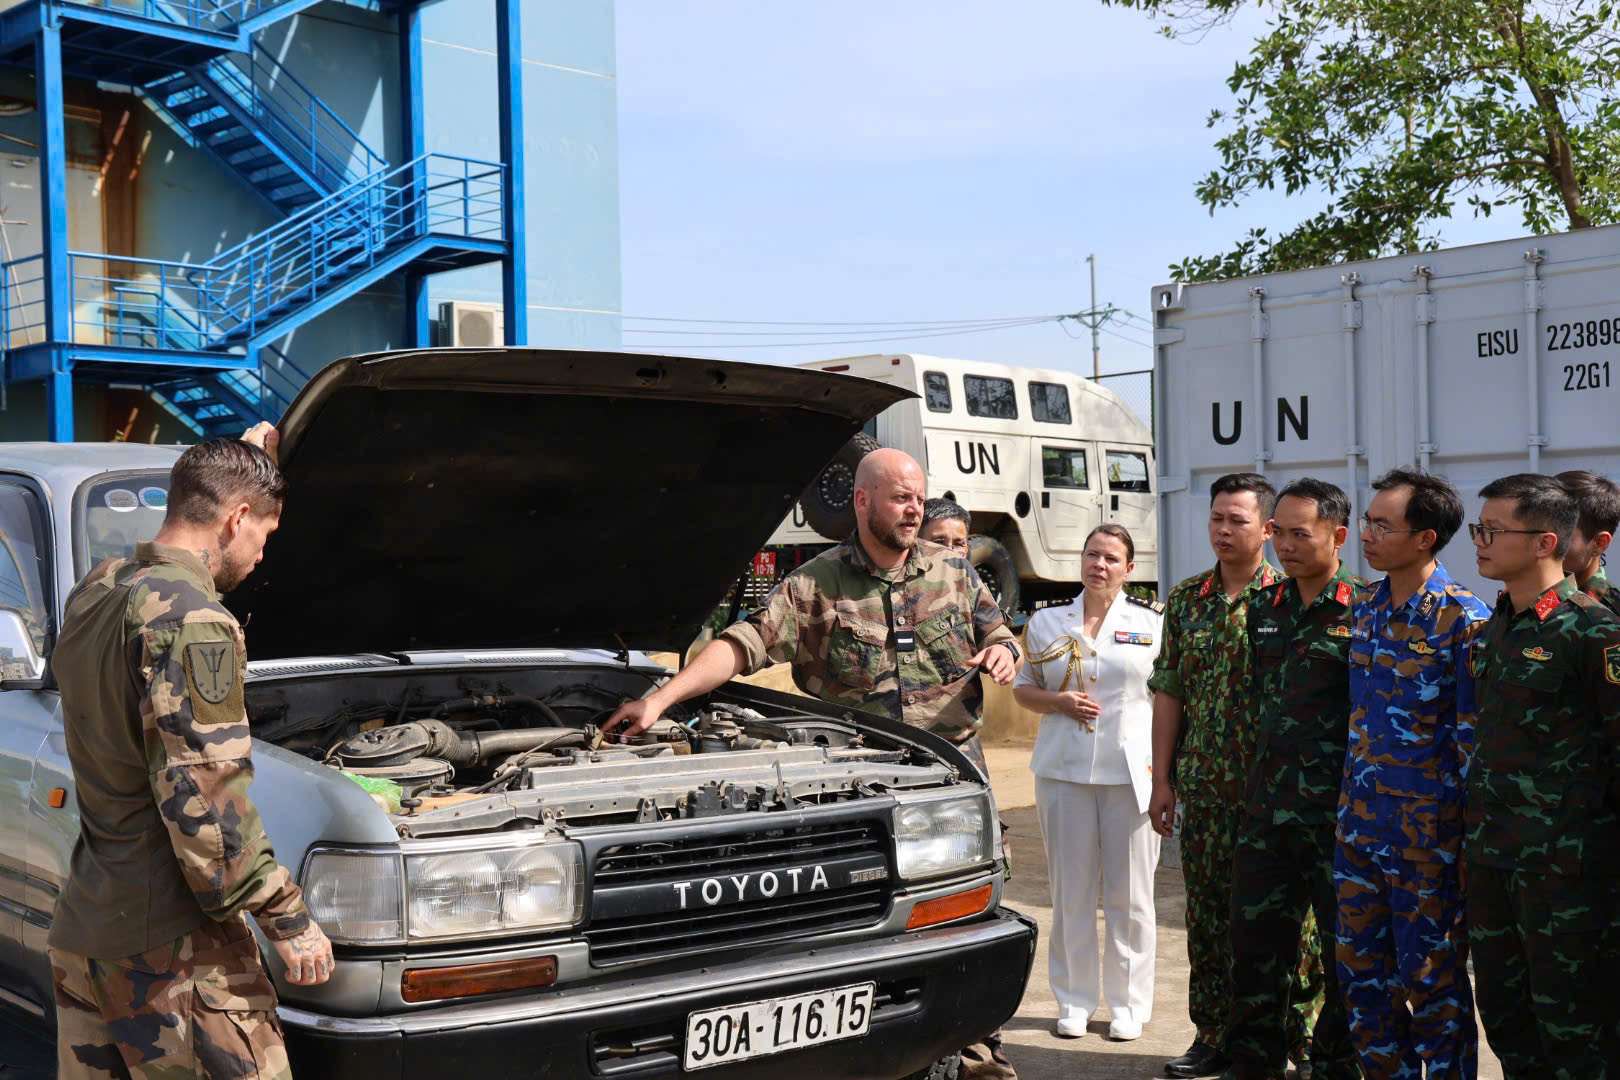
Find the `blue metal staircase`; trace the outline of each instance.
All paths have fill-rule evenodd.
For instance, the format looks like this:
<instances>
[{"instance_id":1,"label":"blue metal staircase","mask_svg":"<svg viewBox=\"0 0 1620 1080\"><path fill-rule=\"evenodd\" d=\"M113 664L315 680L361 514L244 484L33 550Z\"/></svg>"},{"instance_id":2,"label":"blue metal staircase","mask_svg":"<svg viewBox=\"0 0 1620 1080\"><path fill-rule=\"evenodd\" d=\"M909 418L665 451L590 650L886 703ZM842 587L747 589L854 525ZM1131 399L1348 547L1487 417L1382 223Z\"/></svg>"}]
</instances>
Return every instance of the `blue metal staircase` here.
<instances>
[{"instance_id":1,"label":"blue metal staircase","mask_svg":"<svg viewBox=\"0 0 1620 1080\"><path fill-rule=\"evenodd\" d=\"M204 263L192 264L90 252L65 252L67 296L46 302L54 276L45 255L0 264L0 343L6 344L8 378L42 377L59 393L65 369L73 378L140 379L157 399L207 437L239 430L244 424L278 416L311 375L271 344L382 278L406 270L417 276L503 259L514 276L510 170L501 163L424 152L394 167L252 37L255 31L318 0L101 0L40 0L0 12L0 61L21 47L44 48L53 18L59 28L61 72L132 87L175 131L241 181L284 220ZM515 38L516 0L497 0L507 49ZM420 148L420 102L412 102L407 144ZM411 80L419 85L419 45L407 41ZM415 325L422 324L426 295L417 291ZM386 7L408 9L418 0L387 0Z\"/></svg>"},{"instance_id":2,"label":"blue metal staircase","mask_svg":"<svg viewBox=\"0 0 1620 1080\"><path fill-rule=\"evenodd\" d=\"M385 167L388 162L255 41L242 60L222 56L199 66L181 68L142 85L142 96L274 209L290 214Z\"/></svg>"}]
</instances>

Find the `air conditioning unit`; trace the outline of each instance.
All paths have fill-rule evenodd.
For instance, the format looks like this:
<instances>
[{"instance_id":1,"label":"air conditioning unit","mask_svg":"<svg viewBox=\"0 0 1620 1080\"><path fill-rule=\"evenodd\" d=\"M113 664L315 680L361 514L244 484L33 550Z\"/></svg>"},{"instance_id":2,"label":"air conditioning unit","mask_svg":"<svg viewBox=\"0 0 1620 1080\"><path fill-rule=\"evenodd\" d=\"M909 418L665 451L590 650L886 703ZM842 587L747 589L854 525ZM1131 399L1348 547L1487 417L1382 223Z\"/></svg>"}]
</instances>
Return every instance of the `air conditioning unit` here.
<instances>
[{"instance_id":1,"label":"air conditioning unit","mask_svg":"<svg viewBox=\"0 0 1620 1080\"><path fill-rule=\"evenodd\" d=\"M504 311L502 305L467 301L441 302L439 319L442 344L454 347L498 347L504 344Z\"/></svg>"}]
</instances>

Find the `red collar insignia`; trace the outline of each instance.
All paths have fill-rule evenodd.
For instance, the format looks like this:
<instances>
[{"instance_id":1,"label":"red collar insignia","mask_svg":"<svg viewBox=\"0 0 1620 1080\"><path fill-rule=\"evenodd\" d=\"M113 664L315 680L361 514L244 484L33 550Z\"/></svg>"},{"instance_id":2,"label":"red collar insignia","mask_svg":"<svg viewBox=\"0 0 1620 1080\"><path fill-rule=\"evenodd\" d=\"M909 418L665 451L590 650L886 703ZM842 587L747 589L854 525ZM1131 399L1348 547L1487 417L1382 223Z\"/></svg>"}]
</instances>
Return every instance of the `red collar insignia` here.
<instances>
[{"instance_id":1,"label":"red collar insignia","mask_svg":"<svg viewBox=\"0 0 1620 1080\"><path fill-rule=\"evenodd\" d=\"M1352 586L1347 582L1340 582L1335 593L1335 600L1342 606L1348 606L1351 601L1353 593Z\"/></svg>"},{"instance_id":2,"label":"red collar insignia","mask_svg":"<svg viewBox=\"0 0 1620 1080\"><path fill-rule=\"evenodd\" d=\"M1274 597L1272 606L1276 607L1281 605L1286 592L1286 581L1277 587Z\"/></svg>"},{"instance_id":3,"label":"red collar insignia","mask_svg":"<svg viewBox=\"0 0 1620 1080\"><path fill-rule=\"evenodd\" d=\"M1212 592L1216 578L1216 573L1212 573L1204 581L1197 594L1197 599L1202 599L1208 596Z\"/></svg>"},{"instance_id":4,"label":"red collar insignia","mask_svg":"<svg viewBox=\"0 0 1620 1080\"><path fill-rule=\"evenodd\" d=\"M1549 589L1535 605L1534 609L1539 621L1544 621L1547 616L1560 604L1560 600L1556 593L1556 588Z\"/></svg>"},{"instance_id":5,"label":"red collar insignia","mask_svg":"<svg viewBox=\"0 0 1620 1080\"><path fill-rule=\"evenodd\" d=\"M1277 580L1270 567L1264 567L1261 572L1261 584L1262 588L1271 586Z\"/></svg>"}]
</instances>

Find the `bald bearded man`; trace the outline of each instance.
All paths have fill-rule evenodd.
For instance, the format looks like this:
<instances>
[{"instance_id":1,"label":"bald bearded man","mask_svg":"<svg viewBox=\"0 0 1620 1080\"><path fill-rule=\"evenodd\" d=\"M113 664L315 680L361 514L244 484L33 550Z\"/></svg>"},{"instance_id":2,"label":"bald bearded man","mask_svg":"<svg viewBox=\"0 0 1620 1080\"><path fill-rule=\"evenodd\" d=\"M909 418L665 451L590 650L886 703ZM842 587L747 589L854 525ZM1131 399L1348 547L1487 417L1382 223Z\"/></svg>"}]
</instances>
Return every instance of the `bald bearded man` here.
<instances>
[{"instance_id":1,"label":"bald bearded man","mask_svg":"<svg viewBox=\"0 0 1620 1080\"><path fill-rule=\"evenodd\" d=\"M624 704L603 727L633 735L651 726L670 705L707 692L740 674L750 674L773 662L791 663L796 686L827 702L879 714L936 732L960 745L973 738L981 723L982 695L978 680L967 677L980 667L1000 684L1009 684L1016 672L1018 651L1001 611L966 558L942 546L917 540L926 483L920 465L903 451L882 448L867 455L857 468L854 497L857 533L788 574L749 618L728 628L688 666L644 699Z\"/></svg>"},{"instance_id":2,"label":"bald bearded man","mask_svg":"<svg viewBox=\"0 0 1620 1080\"><path fill-rule=\"evenodd\" d=\"M982 722L982 692L976 668L1005 686L1015 677L1019 654L1004 615L965 557L942 545L918 541L925 493L924 471L912 457L896 449L878 449L862 459L855 476L856 534L791 572L747 619L726 629L692 663L644 699L624 704L603 727L633 735L651 726L669 706L714 689L740 674L750 674L773 662L791 663L795 684L807 694L835 704L883 715L932 731L955 742L989 782L988 768L976 733ZM963 1078L1015 1080L1016 1074L1001 1052L999 1031L963 1050Z\"/></svg>"}]
</instances>

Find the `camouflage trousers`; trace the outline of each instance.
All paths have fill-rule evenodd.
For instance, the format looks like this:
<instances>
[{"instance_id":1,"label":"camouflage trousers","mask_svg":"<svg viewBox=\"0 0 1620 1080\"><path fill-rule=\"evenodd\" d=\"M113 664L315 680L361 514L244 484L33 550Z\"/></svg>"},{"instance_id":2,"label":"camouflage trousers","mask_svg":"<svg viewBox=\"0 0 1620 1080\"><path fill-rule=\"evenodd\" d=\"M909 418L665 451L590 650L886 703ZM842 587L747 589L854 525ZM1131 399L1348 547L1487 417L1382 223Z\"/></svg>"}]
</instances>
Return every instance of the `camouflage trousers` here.
<instances>
[{"instance_id":1,"label":"camouflage trousers","mask_svg":"<svg viewBox=\"0 0 1620 1080\"><path fill-rule=\"evenodd\" d=\"M1335 926L1337 907L1332 862L1336 842L1334 825L1273 825L1250 815L1244 824L1235 853L1231 917L1234 998L1229 1016L1225 1051L1235 1062L1230 1075L1236 1080L1283 1080L1288 1058L1287 1019L1297 964L1298 942L1309 913L1314 912L1318 927ZM1313 1080L1360 1080L1361 1075L1350 1039L1334 965L1325 964L1322 973L1324 1000L1312 1034L1310 1058Z\"/></svg>"},{"instance_id":2,"label":"camouflage trousers","mask_svg":"<svg viewBox=\"0 0 1620 1080\"><path fill-rule=\"evenodd\" d=\"M1239 833L1247 814L1243 808L1211 800L1184 802L1179 846L1186 897L1185 915L1189 969L1189 1014L1197 1030L1196 1041L1219 1049L1225 1046L1228 1013L1232 1000L1231 900L1233 889L1233 858ZM1290 989L1286 1031L1289 1059L1299 1062L1307 1059L1313 1029L1322 1003L1322 966L1314 913L1308 912L1300 936Z\"/></svg>"},{"instance_id":3,"label":"camouflage trousers","mask_svg":"<svg viewBox=\"0 0 1620 1080\"><path fill-rule=\"evenodd\" d=\"M1340 842L1335 855L1334 871L1340 904L1336 940L1337 972L1348 1012L1350 1034L1367 1080L1467 1080L1477 1075L1477 1030L1467 969L1467 931L1457 865L1377 855Z\"/></svg>"},{"instance_id":4,"label":"camouflage trousers","mask_svg":"<svg viewBox=\"0 0 1620 1080\"><path fill-rule=\"evenodd\" d=\"M137 955L106 962L51 949L58 1030L58 1080L186 1080L193 1077L221 1080L290 1080L291 1074L277 1017L275 991L263 969L254 937L239 917L223 923L210 922L172 942Z\"/></svg>"},{"instance_id":5,"label":"camouflage trousers","mask_svg":"<svg viewBox=\"0 0 1620 1080\"><path fill-rule=\"evenodd\" d=\"M1467 912L1480 1014L1489 1044L1500 1060L1507 1080L1604 1080L1620 1076L1620 1008L1616 1007L1613 982L1620 957L1620 878L1550 875L1471 864L1467 868Z\"/></svg>"}]
</instances>

